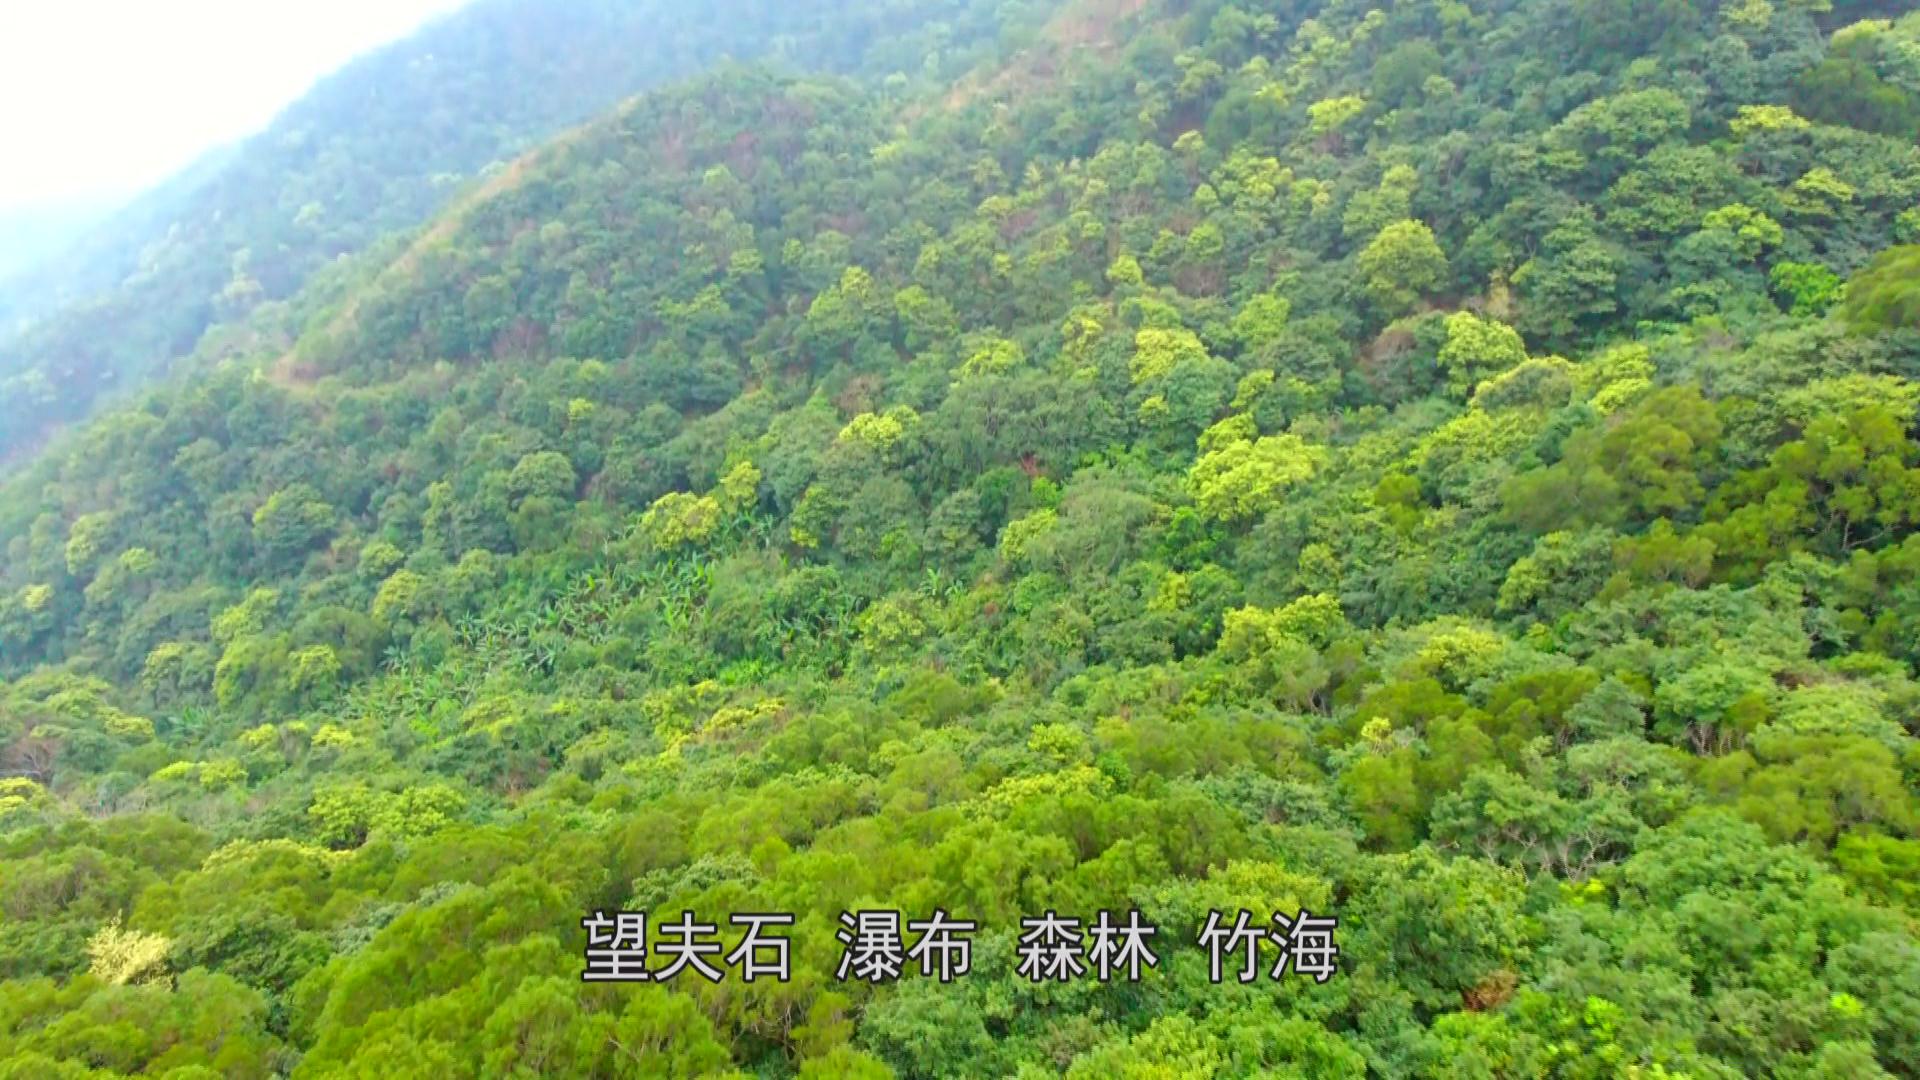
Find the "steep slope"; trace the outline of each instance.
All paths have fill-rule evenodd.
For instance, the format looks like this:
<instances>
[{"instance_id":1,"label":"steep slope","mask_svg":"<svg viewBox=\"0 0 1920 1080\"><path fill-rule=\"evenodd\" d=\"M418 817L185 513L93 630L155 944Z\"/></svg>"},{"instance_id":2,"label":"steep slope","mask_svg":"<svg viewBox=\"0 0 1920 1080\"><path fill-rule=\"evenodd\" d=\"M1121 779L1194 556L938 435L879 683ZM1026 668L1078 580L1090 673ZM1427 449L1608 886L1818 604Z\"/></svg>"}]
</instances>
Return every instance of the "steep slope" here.
<instances>
[{"instance_id":1,"label":"steep slope","mask_svg":"<svg viewBox=\"0 0 1920 1080\"><path fill-rule=\"evenodd\" d=\"M192 349L209 324L239 320L263 302L290 297L318 268L391 232L419 224L473 176L634 93L732 57L765 58L801 69L946 80L987 57L1002 29L1044 19L1048 3L989 4L970 0L899 0L886 4L781 3L741 0L696 5L677 0L594 0L558 5L539 0L481 0L349 65L284 112L269 129L236 148L220 152L121 212L68 254L0 282L0 452L84 411L102 394L139 383Z\"/></svg>"},{"instance_id":2,"label":"steep slope","mask_svg":"<svg viewBox=\"0 0 1920 1080\"><path fill-rule=\"evenodd\" d=\"M1823 29L1793 5L1403 4L1090 4L956 86L923 95L737 67L648 95L550 145L322 297L294 349L191 374L99 419L0 489L0 976L0 1062L35 1076L69 1062L121 1073L198 1064L236 1075L1379 1076L1879 1076L1920 1072L1920 647L1920 341L1900 277L1920 215L1920 152L1898 132L1920 20ZM735 913L793 913L791 979L583 984L584 916L623 909L714 922L731 949ZM939 910L981 923L970 976L840 978L842 913ZM1142 979L1037 979L1021 965L1021 917L1135 910L1160 930ZM1208 927L1337 915L1338 975L1273 977L1275 942L1209 970Z\"/></svg>"}]
</instances>

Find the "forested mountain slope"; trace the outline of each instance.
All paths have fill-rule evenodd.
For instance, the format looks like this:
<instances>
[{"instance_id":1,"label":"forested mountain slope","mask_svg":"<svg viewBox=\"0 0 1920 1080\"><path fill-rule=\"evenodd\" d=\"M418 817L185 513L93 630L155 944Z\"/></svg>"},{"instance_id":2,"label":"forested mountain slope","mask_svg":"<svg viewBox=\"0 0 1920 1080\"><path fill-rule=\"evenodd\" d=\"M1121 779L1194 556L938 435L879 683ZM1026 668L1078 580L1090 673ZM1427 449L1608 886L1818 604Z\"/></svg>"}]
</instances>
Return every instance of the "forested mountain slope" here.
<instances>
[{"instance_id":1,"label":"forested mountain slope","mask_svg":"<svg viewBox=\"0 0 1920 1080\"><path fill-rule=\"evenodd\" d=\"M208 1068L226 1075L1871 1077L1920 1075L1920 442L1920 293L1911 282L1920 212L1920 19L1874 22L1794 3L1161 3L1071 7L1035 46L930 95L739 67L650 94L560 142L324 300L297 346L181 378L102 418L0 488L0 976L0 1076ZM694 911L734 947L733 913L793 912L791 980L582 983L585 914ZM1159 928L1159 965L1138 981L1032 981L1016 968L1020 917L1135 909ZM841 912L942 910L981 923L970 976L839 979ZM1209 980L1208 912L1338 916L1338 976Z\"/></svg>"},{"instance_id":2,"label":"forested mountain slope","mask_svg":"<svg viewBox=\"0 0 1920 1080\"><path fill-rule=\"evenodd\" d=\"M217 152L130 206L64 255L0 278L0 454L82 414L101 394L140 384L191 351L209 325L239 321L264 303L286 299L337 256L362 250L392 230L413 228L446 204L483 167L500 164L640 90L690 75L727 58L762 58L796 68L944 83L993 55L1000 32L1028 31L1044 20L1052 3L987 4L978 0L890 0L880 3L642 0L477 0L399 43L377 50L321 82L263 132L240 145Z\"/></svg>"}]
</instances>

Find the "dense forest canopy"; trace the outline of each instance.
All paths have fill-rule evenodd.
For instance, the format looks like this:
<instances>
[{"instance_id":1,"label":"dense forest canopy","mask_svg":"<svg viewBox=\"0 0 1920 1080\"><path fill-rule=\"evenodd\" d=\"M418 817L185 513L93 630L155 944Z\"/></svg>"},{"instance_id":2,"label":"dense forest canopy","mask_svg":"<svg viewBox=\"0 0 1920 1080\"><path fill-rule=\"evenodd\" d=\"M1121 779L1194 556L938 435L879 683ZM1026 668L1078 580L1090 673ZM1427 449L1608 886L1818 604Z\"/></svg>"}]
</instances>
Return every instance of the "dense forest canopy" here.
<instances>
[{"instance_id":1,"label":"dense forest canopy","mask_svg":"<svg viewBox=\"0 0 1920 1080\"><path fill-rule=\"evenodd\" d=\"M420 230L386 239L292 297L282 339L259 326L25 462L0 495L0 1076L171 1075L1868 1077L1920 1075L1920 157L1920 18L1895 6L1813 2L1080 0L1015 12L956 49L991 58L952 78L891 77L899 60L823 74L730 63L649 92L521 160ZM793 913L791 980L583 983L584 917L593 912ZM1138 911L1160 929L1160 964L1135 981L1033 981L1017 967L1021 916ZM837 979L842 912L939 910L981 924L970 976ZM1337 977L1213 982L1198 940L1214 911L1337 915Z\"/></svg>"}]
</instances>

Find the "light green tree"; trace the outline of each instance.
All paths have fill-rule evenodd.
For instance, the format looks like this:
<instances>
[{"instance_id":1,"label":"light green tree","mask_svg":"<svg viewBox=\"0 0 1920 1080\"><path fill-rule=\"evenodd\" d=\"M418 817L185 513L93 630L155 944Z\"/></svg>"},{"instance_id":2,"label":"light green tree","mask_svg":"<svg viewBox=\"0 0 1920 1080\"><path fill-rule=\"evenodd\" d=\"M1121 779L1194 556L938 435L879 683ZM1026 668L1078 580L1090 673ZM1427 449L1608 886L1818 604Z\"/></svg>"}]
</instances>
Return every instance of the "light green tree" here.
<instances>
[{"instance_id":1,"label":"light green tree","mask_svg":"<svg viewBox=\"0 0 1920 1080\"><path fill-rule=\"evenodd\" d=\"M1408 310L1443 281L1448 269L1447 260L1430 227L1418 220L1406 219L1386 225L1358 255L1358 265L1369 293L1384 311L1395 314Z\"/></svg>"}]
</instances>

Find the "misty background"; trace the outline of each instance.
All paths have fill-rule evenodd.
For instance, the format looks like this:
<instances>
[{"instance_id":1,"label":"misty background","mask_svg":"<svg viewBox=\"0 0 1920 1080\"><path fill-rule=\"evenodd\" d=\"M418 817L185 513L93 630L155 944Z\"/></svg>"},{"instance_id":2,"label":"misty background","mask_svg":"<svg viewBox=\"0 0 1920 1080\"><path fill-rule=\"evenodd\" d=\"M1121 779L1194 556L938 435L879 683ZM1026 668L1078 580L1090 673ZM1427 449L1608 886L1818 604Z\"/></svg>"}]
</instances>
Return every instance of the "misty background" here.
<instances>
[{"instance_id":1,"label":"misty background","mask_svg":"<svg viewBox=\"0 0 1920 1080\"><path fill-rule=\"evenodd\" d=\"M463 0L94 0L0 6L0 138L9 149L7 168L0 170L0 276L25 267L57 251L89 225L211 151L257 132L320 79L365 51L405 36L433 18L462 6Z\"/></svg>"}]
</instances>

